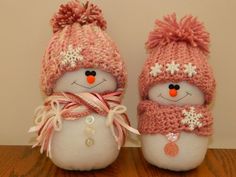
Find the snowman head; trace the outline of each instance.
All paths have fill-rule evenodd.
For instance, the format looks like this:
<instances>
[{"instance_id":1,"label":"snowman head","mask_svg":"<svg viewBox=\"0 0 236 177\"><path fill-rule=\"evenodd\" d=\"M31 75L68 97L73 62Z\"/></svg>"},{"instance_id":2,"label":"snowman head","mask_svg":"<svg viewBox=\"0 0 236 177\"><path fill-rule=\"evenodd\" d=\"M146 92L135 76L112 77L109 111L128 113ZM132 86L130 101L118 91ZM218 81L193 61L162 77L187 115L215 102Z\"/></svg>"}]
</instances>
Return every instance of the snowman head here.
<instances>
[{"instance_id":1,"label":"snowman head","mask_svg":"<svg viewBox=\"0 0 236 177\"><path fill-rule=\"evenodd\" d=\"M174 82L168 82L160 84L158 84L149 89L148 95L149 99L163 105L176 105L180 106L185 105L200 105L204 103L204 95L200 89L193 85L185 81L181 81L183 82L172 83Z\"/></svg>"},{"instance_id":2,"label":"snowman head","mask_svg":"<svg viewBox=\"0 0 236 177\"><path fill-rule=\"evenodd\" d=\"M85 92L97 92L99 93L115 91L117 89L124 89L126 81L126 74L125 67L118 50L115 44L105 31L106 27L106 22L103 17L102 12L97 6L89 2L84 4L77 1L70 1L59 9L59 11L54 16L51 21L54 33L43 58L42 64L41 81L42 89L48 96L56 92L70 92L74 93Z\"/></svg>"},{"instance_id":3,"label":"snowman head","mask_svg":"<svg viewBox=\"0 0 236 177\"><path fill-rule=\"evenodd\" d=\"M65 73L56 83L54 91L59 92L69 92L73 93L86 92L98 92L96 93L110 92L115 91L117 88L117 82L115 77L111 74L107 72L103 71L99 69L90 68L84 69L86 68L82 68L77 71L69 72Z\"/></svg>"},{"instance_id":4,"label":"snowman head","mask_svg":"<svg viewBox=\"0 0 236 177\"><path fill-rule=\"evenodd\" d=\"M209 45L209 34L205 29L204 25L191 15L185 16L178 21L175 14L170 14L172 15L165 16L163 20L156 20L154 29L150 33L146 45L148 56L147 60L146 60L141 74L139 78L139 89L142 101L149 99L157 102L161 104L185 105L189 104L191 105L202 104L209 104L213 97L215 89L215 81L212 70L208 63Z\"/></svg>"}]
</instances>

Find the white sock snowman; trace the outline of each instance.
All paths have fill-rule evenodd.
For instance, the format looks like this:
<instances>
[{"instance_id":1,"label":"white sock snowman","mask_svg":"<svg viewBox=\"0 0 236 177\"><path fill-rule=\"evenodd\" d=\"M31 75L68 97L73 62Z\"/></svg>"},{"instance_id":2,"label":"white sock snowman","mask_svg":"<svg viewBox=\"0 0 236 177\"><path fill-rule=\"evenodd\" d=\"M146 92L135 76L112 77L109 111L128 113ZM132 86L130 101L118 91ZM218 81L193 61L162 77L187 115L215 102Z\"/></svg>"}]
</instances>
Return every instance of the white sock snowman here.
<instances>
[{"instance_id":1,"label":"white sock snowman","mask_svg":"<svg viewBox=\"0 0 236 177\"><path fill-rule=\"evenodd\" d=\"M48 96L45 100L44 104L37 109L35 115L35 121L36 125L30 129L30 132L37 132L37 143L33 146L41 146L40 152L46 151L51 160L59 167L70 170L87 170L104 168L110 164L117 158L120 148L125 141L126 133L126 129L138 134L137 130L133 129L129 126L129 121L125 113L127 108L120 104L126 81L126 73L124 65L117 47L104 30L106 29L106 23L99 8L95 5L90 3L82 4L78 1L73 1L61 6L59 10L51 20L54 34L50 41L42 62L42 66L41 83L43 91Z\"/></svg>"},{"instance_id":2,"label":"white sock snowman","mask_svg":"<svg viewBox=\"0 0 236 177\"><path fill-rule=\"evenodd\" d=\"M178 22L175 14L164 17L163 21L157 20L155 29L150 33L146 45L149 55L140 76L139 84L141 99L138 107L139 121L139 132L141 133L142 149L144 157L148 162L161 168L177 171L188 170L192 169L198 166L203 160L207 150L209 136L212 134L212 116L208 108L209 104L212 100L215 88L215 82L212 71L207 62L208 56L209 35L205 30L203 25L195 18L191 16L185 16Z\"/></svg>"}]
</instances>

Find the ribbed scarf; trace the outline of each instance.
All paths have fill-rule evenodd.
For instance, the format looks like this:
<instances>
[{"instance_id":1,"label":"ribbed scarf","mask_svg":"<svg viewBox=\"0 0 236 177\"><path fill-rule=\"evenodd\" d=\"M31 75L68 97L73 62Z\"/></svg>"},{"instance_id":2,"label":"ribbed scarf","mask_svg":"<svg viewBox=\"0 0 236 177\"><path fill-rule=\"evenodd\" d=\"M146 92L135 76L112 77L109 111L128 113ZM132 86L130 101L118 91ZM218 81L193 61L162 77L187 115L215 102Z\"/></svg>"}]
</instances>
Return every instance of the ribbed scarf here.
<instances>
[{"instance_id":1,"label":"ribbed scarf","mask_svg":"<svg viewBox=\"0 0 236 177\"><path fill-rule=\"evenodd\" d=\"M192 132L198 135L207 136L212 135L212 129L213 119L211 113L206 105L200 105L194 106L188 105L184 106L162 105L149 100L145 100L140 102L138 107L139 121L138 129L141 134L154 134L159 133L165 135L172 133L179 133L183 131Z\"/></svg>"}]
</instances>

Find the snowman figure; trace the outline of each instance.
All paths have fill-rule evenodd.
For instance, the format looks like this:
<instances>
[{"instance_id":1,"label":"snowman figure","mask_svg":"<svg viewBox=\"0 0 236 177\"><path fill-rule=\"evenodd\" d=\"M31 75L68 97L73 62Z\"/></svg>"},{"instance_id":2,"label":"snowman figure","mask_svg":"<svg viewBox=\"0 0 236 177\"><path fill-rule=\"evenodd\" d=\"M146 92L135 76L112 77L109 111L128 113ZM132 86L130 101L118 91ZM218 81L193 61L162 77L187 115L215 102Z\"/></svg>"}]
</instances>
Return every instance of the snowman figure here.
<instances>
[{"instance_id":1,"label":"snowman figure","mask_svg":"<svg viewBox=\"0 0 236 177\"><path fill-rule=\"evenodd\" d=\"M141 99L138 107L139 121L138 129L141 134L142 151L145 159L150 163L161 168L178 171L190 170L200 165L203 160L207 150L209 137L212 133L212 125L213 121L211 113L208 108L209 104L212 100L215 88L215 82L212 71L207 62L209 51L208 52L209 35L205 30L203 25L195 18L191 16L185 16L178 22L175 14L164 17L163 21L157 20L155 29L150 33L146 45L149 55L140 76L139 84Z\"/></svg>"},{"instance_id":2,"label":"snowman figure","mask_svg":"<svg viewBox=\"0 0 236 177\"><path fill-rule=\"evenodd\" d=\"M64 5L61 5L59 10L54 16L51 21L54 33L43 58L42 64L41 83L43 92L48 96L45 100L44 104L36 109L35 116L35 123L37 124L28 131L38 133L35 146L41 146L41 154L45 151L54 163L61 168L71 170L88 170L104 168L110 164L117 158L120 148L124 143L127 129L138 134L138 131L130 127L128 118L125 113L127 108L121 104L121 101L126 81L126 73L124 65L117 47L104 30L106 29L106 22L103 17L100 10L96 5L89 3L82 4L78 1L72 1Z\"/></svg>"}]
</instances>

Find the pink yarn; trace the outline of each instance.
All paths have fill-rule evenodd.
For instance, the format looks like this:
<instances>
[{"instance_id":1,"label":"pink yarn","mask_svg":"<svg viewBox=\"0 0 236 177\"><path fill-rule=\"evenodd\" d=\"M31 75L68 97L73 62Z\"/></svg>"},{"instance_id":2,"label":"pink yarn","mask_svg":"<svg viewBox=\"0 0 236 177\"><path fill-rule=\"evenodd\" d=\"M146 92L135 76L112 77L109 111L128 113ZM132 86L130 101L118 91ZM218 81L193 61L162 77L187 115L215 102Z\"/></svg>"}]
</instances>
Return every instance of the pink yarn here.
<instances>
[{"instance_id":1,"label":"pink yarn","mask_svg":"<svg viewBox=\"0 0 236 177\"><path fill-rule=\"evenodd\" d=\"M146 100L145 101L141 101L138 107L139 120L138 129L141 134L154 134L159 133L165 135L171 132L172 133L179 133L183 131L188 132L192 132L198 135L204 136L208 136L212 134L212 129L213 119L211 113L208 108L207 106L203 105L198 106L194 106L196 112L200 113L204 116L198 120L202 123L202 127L198 128L198 127L191 131L188 126L189 125L181 124L181 120L184 119L182 112L183 109L189 110L191 106L190 105L182 106L182 107L170 105L166 106L167 105L160 105L154 101Z\"/></svg>"},{"instance_id":2,"label":"pink yarn","mask_svg":"<svg viewBox=\"0 0 236 177\"><path fill-rule=\"evenodd\" d=\"M103 29L105 29L105 22L102 17L101 12L97 7L97 6L87 2L85 5L80 4L79 1L72 1L65 5L62 5L58 13L54 17L52 21L54 32L57 31L52 37L46 50L42 61L41 82L42 89L47 95L51 95L56 82L61 76L67 72L79 70L81 68L97 68L112 74L117 80L118 88L124 88L125 86L127 75L126 70L118 49L116 45ZM81 54L83 57L83 61L78 60L75 67L72 67L62 64L61 52L66 52L70 45L74 48L82 48Z\"/></svg>"},{"instance_id":3,"label":"pink yarn","mask_svg":"<svg viewBox=\"0 0 236 177\"><path fill-rule=\"evenodd\" d=\"M142 99L148 99L147 93L150 88L156 84L160 83L171 82L177 82L186 81L196 86L204 93L206 105L210 103L213 97L215 89L215 81L212 70L207 61L208 57L207 53L208 49L209 38L209 34L205 32L202 24L196 20L196 18L189 16L184 17L180 22L177 22L175 14L165 17L163 22L158 19L156 23L158 24L154 31L150 33L148 41L146 44L149 52L149 55L145 63L141 74L139 78L139 86L140 94ZM184 65L188 64L190 63L196 67L196 74L190 77L183 71L185 70ZM172 62L179 64L179 71L174 74L166 71L167 65ZM161 72L156 76L150 75L151 68L157 63L162 65Z\"/></svg>"},{"instance_id":4,"label":"pink yarn","mask_svg":"<svg viewBox=\"0 0 236 177\"><path fill-rule=\"evenodd\" d=\"M102 12L100 8L93 4L88 1L85 4L81 4L78 0L74 0L67 3L68 4L61 5L59 10L54 16L51 20L51 24L53 28L54 33L63 29L65 26L75 24L73 23L78 23L82 26L86 24L94 24L98 26L105 31L106 27L106 22L102 14Z\"/></svg>"},{"instance_id":5,"label":"pink yarn","mask_svg":"<svg viewBox=\"0 0 236 177\"><path fill-rule=\"evenodd\" d=\"M147 43L146 41L146 46L149 50L153 49L158 46L163 46L168 44L172 42L184 42L192 46L192 47L196 47L207 53L209 52L209 33L205 31L203 24L198 21L197 18L190 15L183 17L178 23L175 12L171 15L165 16L163 20L163 21L157 19L155 23L156 23L156 27L149 35Z\"/></svg>"},{"instance_id":6,"label":"pink yarn","mask_svg":"<svg viewBox=\"0 0 236 177\"><path fill-rule=\"evenodd\" d=\"M76 120L95 113L103 116L107 118L111 111L113 112L116 107L120 106L122 91L118 89L118 91L102 95L95 93L81 93L77 94L67 93L56 93L46 98L44 105L38 108L35 114L35 119L36 125L30 128L29 132L36 132L38 135L36 139L37 141L33 147L37 146L41 146L41 152L46 151L48 156L51 156L50 151L51 147L51 141L53 137L53 131L59 131L63 128L62 119L71 121ZM119 149L125 142L127 133L126 129L134 133L139 133L131 127L130 128L130 123L126 114L122 112L117 115L119 113L114 113L111 123L115 128L116 139ZM85 108L78 112L78 110L81 106ZM119 116L117 120L117 116Z\"/></svg>"},{"instance_id":7,"label":"pink yarn","mask_svg":"<svg viewBox=\"0 0 236 177\"><path fill-rule=\"evenodd\" d=\"M165 135L169 133L180 133L181 131L192 132L198 135L207 136L212 134L212 125L213 121L212 116L207 106L212 101L216 85L212 70L208 63L208 55L209 51L208 47L209 43L209 33L205 31L203 24L197 21L196 17L186 16L179 21L177 21L175 13L171 15L165 16L163 21L156 20L156 27L150 34L146 43L146 45L148 52L148 57L145 63L139 79L139 88L141 99L139 106L138 105L139 123L138 128L141 134L152 134L159 133ZM188 105L182 106L164 105L160 105L157 103L149 100L148 95L149 89L157 84L167 83L168 82L176 83L185 81L199 88L204 95L205 101L203 105L194 106ZM181 123L186 119L183 111L192 109L196 112L197 116L201 116L200 123L203 126L198 126L193 129L186 124Z\"/></svg>"}]
</instances>

